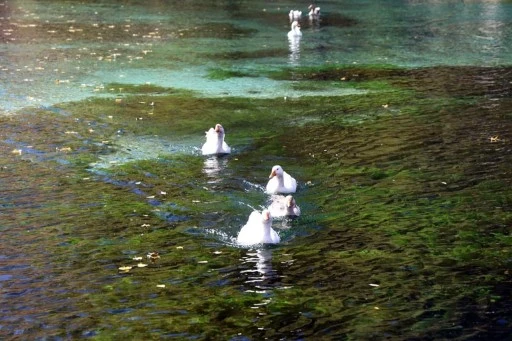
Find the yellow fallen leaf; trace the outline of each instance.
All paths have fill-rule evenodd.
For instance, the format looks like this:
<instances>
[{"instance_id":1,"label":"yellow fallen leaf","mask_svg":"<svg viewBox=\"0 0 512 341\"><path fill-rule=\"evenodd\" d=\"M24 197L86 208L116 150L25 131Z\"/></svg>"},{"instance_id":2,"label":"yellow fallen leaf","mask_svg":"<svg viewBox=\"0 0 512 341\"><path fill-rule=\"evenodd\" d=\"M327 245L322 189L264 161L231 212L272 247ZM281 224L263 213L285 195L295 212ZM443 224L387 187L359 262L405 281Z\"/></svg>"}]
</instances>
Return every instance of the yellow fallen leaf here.
<instances>
[{"instance_id":1,"label":"yellow fallen leaf","mask_svg":"<svg viewBox=\"0 0 512 341\"><path fill-rule=\"evenodd\" d=\"M118 268L120 269L118 270L122 271L127 272L131 270L132 268L132 266L123 266Z\"/></svg>"},{"instance_id":2,"label":"yellow fallen leaf","mask_svg":"<svg viewBox=\"0 0 512 341\"><path fill-rule=\"evenodd\" d=\"M147 267L148 265L149 264L139 263L138 262L137 267L142 268L143 267Z\"/></svg>"},{"instance_id":3,"label":"yellow fallen leaf","mask_svg":"<svg viewBox=\"0 0 512 341\"><path fill-rule=\"evenodd\" d=\"M139 261L143 259L143 257L134 257L133 260L135 261Z\"/></svg>"},{"instance_id":4,"label":"yellow fallen leaf","mask_svg":"<svg viewBox=\"0 0 512 341\"><path fill-rule=\"evenodd\" d=\"M165 284L160 284L156 285L158 288L165 288L166 287Z\"/></svg>"}]
</instances>

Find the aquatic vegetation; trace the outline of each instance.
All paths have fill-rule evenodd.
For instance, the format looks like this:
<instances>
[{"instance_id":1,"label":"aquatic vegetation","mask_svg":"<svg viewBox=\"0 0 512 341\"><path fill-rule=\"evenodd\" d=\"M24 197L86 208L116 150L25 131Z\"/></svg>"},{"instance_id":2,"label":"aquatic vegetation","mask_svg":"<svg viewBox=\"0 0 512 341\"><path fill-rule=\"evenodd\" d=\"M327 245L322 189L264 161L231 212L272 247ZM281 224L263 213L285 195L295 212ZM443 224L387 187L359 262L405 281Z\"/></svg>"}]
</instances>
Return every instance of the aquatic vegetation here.
<instances>
[{"instance_id":1,"label":"aquatic vegetation","mask_svg":"<svg viewBox=\"0 0 512 341\"><path fill-rule=\"evenodd\" d=\"M299 80L332 81L368 81L366 80L376 81L384 79L389 79L395 76L399 76L406 71L393 65L352 65L354 64L341 65L335 64L337 65L328 65L317 67L303 67L285 68L280 70L269 72L269 77L280 80L292 79Z\"/></svg>"},{"instance_id":2,"label":"aquatic vegetation","mask_svg":"<svg viewBox=\"0 0 512 341\"><path fill-rule=\"evenodd\" d=\"M257 76L247 72L236 70L227 69L221 68L223 69L217 68L219 69L210 69L208 72L208 78L218 80L223 80L235 77L253 77Z\"/></svg>"},{"instance_id":3,"label":"aquatic vegetation","mask_svg":"<svg viewBox=\"0 0 512 341\"><path fill-rule=\"evenodd\" d=\"M286 57L289 53L288 49L284 48L280 48L270 49L269 48L263 49L248 51L244 50L224 52L208 53L206 55L207 58L214 60L238 60L258 58L275 57Z\"/></svg>"},{"instance_id":4,"label":"aquatic vegetation","mask_svg":"<svg viewBox=\"0 0 512 341\"><path fill-rule=\"evenodd\" d=\"M338 79L348 71L342 67L324 82L341 86L351 83L371 91L347 96L262 99L232 98L200 98L191 93L149 85L108 84L116 98L95 98L22 113L15 117L0 117L3 133L0 178L10 201L2 200L5 223L2 231L13 237L6 242L8 266L31 264L19 271L29 275L43 268L32 284L54 298L49 302L34 303L34 311L61 311L66 315L79 313L67 332L58 328L60 318L45 316L55 336L86 334L99 340L115 337L145 338L163 336L213 338L245 336L249 338L287 338L324 337L365 338L371 329L375 336L420 336L468 338L510 314L507 304L511 240L508 229L512 221L508 143L512 140L507 99L500 100L503 109L489 108L490 99L473 91L429 92L426 77L411 81L409 71L385 67L356 70L361 77L347 82ZM235 248L233 239L251 211L265 204L269 165L282 164L299 181L296 196L303 214L279 232L282 244L260 250ZM223 158L206 158L199 153L206 129L219 121L226 128L233 154ZM296 86L323 88L316 77L328 78L330 70L304 70ZM29 258L31 248L44 240L45 258ZM49 275L68 290L58 291L44 284ZM37 336L43 334L19 319L28 334ZM98 166L104 157L110 167ZM146 149L146 158L135 157ZM71 303L62 308L61 299Z\"/></svg>"}]
</instances>

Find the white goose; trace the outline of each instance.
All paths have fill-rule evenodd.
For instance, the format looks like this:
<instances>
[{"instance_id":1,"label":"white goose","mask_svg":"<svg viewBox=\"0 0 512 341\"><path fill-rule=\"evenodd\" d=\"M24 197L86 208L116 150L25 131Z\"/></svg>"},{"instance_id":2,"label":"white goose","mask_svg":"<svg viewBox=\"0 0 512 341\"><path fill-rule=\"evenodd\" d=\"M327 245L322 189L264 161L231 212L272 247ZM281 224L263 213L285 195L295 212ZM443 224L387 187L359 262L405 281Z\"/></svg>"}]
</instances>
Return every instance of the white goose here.
<instances>
[{"instance_id":1,"label":"white goose","mask_svg":"<svg viewBox=\"0 0 512 341\"><path fill-rule=\"evenodd\" d=\"M277 195L273 195L271 204L269 205L268 209L272 217L298 216L300 216L301 212L300 207L296 204L295 200L292 195L284 196Z\"/></svg>"},{"instance_id":2,"label":"white goose","mask_svg":"<svg viewBox=\"0 0 512 341\"><path fill-rule=\"evenodd\" d=\"M302 33L300 29L300 25L299 25L298 21L293 21L291 25L291 29L288 33L288 38L291 39L295 38L302 37Z\"/></svg>"},{"instance_id":3,"label":"white goose","mask_svg":"<svg viewBox=\"0 0 512 341\"><path fill-rule=\"evenodd\" d=\"M276 231L272 229L271 225L272 223L272 216L268 210L263 210L261 213L257 211L253 211L250 215L246 224L241 229L237 237L237 243L243 245L250 245L266 243L276 244L280 242L280 238Z\"/></svg>"},{"instance_id":4,"label":"white goose","mask_svg":"<svg viewBox=\"0 0 512 341\"><path fill-rule=\"evenodd\" d=\"M202 155L221 154L229 154L231 151L231 149L224 140L225 135L224 130L221 124L216 124L215 128L210 128L206 133L206 141L202 147Z\"/></svg>"},{"instance_id":5,"label":"white goose","mask_svg":"<svg viewBox=\"0 0 512 341\"><path fill-rule=\"evenodd\" d=\"M300 20L300 19L302 15L302 11L296 10L290 10L289 15L290 22L296 21Z\"/></svg>"},{"instance_id":6,"label":"white goose","mask_svg":"<svg viewBox=\"0 0 512 341\"><path fill-rule=\"evenodd\" d=\"M269 177L270 179L267 184L266 188L266 192L270 194L283 193L292 193L296 192L297 183L295 179L285 172L281 166L275 165L272 169L271 173Z\"/></svg>"},{"instance_id":7,"label":"white goose","mask_svg":"<svg viewBox=\"0 0 512 341\"><path fill-rule=\"evenodd\" d=\"M308 15L311 17L319 17L320 15L320 7L317 7L313 4L312 4L308 7L309 11Z\"/></svg>"}]
</instances>

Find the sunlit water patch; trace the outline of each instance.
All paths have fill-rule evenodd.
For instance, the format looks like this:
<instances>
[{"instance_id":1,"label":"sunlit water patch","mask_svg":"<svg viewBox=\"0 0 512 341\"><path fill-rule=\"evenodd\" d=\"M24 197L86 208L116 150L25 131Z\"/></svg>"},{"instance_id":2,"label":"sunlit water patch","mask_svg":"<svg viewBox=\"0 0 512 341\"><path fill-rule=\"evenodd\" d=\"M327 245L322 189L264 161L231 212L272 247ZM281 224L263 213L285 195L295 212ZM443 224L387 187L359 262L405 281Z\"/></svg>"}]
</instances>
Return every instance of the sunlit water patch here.
<instances>
[{"instance_id":1,"label":"sunlit water patch","mask_svg":"<svg viewBox=\"0 0 512 341\"><path fill-rule=\"evenodd\" d=\"M111 141L110 140L112 152L99 157L99 161L90 165L94 169L108 168L114 165L119 165L130 162L134 162L140 160L146 160L157 159L158 157L178 153L200 155L200 146L202 141L198 138L188 140L183 139L172 141L154 136L119 136Z\"/></svg>"}]
</instances>

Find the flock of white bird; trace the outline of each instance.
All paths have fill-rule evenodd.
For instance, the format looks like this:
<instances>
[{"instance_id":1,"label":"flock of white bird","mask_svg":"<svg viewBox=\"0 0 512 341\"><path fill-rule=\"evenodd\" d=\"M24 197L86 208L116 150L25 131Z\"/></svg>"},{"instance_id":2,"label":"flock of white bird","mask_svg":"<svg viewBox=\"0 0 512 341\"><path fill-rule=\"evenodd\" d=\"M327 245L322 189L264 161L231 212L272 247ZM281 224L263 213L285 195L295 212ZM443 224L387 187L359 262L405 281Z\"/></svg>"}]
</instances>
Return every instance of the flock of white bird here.
<instances>
[{"instance_id":1,"label":"flock of white bird","mask_svg":"<svg viewBox=\"0 0 512 341\"><path fill-rule=\"evenodd\" d=\"M300 21L302 17L302 11L298 10L290 10L289 14L289 18L291 23L291 29L288 33L288 39L294 39L302 37L302 34L300 25ZM320 17L320 8L312 4L308 8L309 12L308 17L311 22L318 21Z\"/></svg>"},{"instance_id":2,"label":"flock of white bird","mask_svg":"<svg viewBox=\"0 0 512 341\"><path fill-rule=\"evenodd\" d=\"M267 244L275 244L280 242L280 238L278 234L272 227L272 217L300 216L300 209L291 193L295 193L297 188L297 182L293 177L283 170L281 166L275 164L272 168L266 188L266 193L270 195L271 202L269 206L261 212L257 211L253 211L250 215L247 222L240 230L237 237L237 243L241 245ZM210 128L206 133L206 141L201 149L203 155L222 155L231 153L231 149L225 141L225 132L222 124L216 124L214 128Z\"/></svg>"},{"instance_id":3,"label":"flock of white bird","mask_svg":"<svg viewBox=\"0 0 512 341\"><path fill-rule=\"evenodd\" d=\"M247 222L240 230L237 237L237 243L241 245L252 245L265 243L274 244L281 242L278 234L272 227L272 221L273 217L284 217L299 216L301 212L291 193L295 193L297 188L297 181L290 175L279 165L272 166L272 168L266 188L266 193L270 195L270 205L262 211L253 211L250 215ZM201 149L203 155L222 155L231 153L231 149L225 141L225 132L222 124L216 124L214 128L210 128L206 133L206 141ZM300 21L302 18L302 11L298 10L292 10L288 13L291 24L291 29L288 33L288 39L299 39L302 35L300 28ZM309 10L308 17L311 22L318 21L320 16L320 7L311 4L308 9Z\"/></svg>"}]
</instances>

